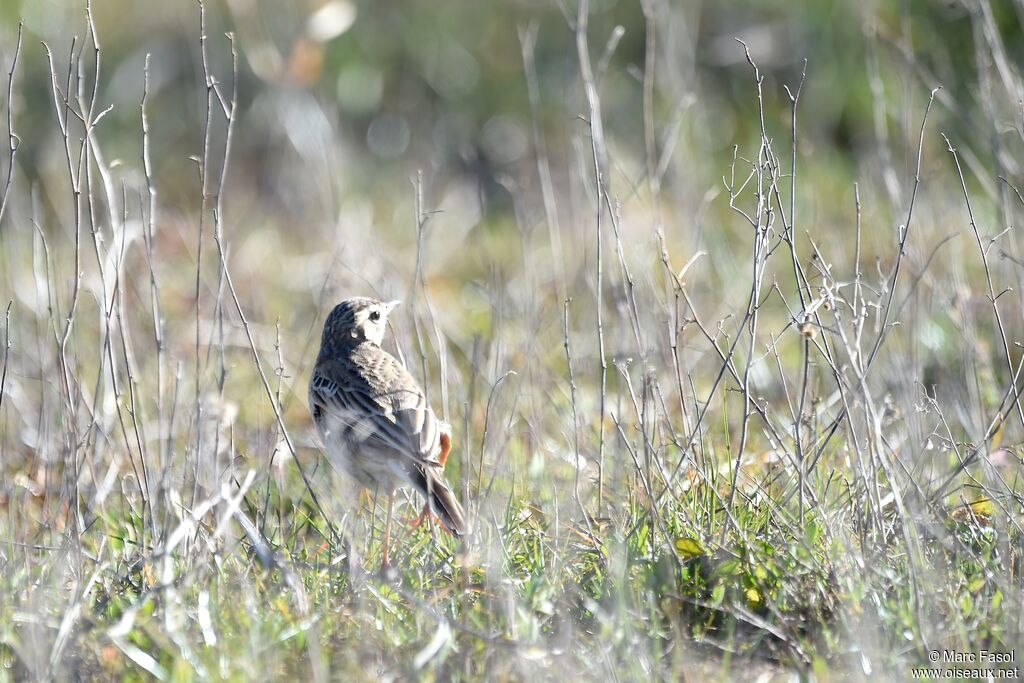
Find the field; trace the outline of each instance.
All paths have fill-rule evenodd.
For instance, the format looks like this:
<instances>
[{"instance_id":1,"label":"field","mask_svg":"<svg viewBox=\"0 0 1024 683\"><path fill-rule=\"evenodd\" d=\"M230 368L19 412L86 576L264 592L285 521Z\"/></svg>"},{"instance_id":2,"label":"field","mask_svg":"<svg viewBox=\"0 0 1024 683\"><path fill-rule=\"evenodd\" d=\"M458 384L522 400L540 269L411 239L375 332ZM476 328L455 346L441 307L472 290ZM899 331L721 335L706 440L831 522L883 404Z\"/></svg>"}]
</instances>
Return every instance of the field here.
<instances>
[{"instance_id":1,"label":"field","mask_svg":"<svg viewBox=\"0 0 1024 683\"><path fill-rule=\"evenodd\" d=\"M897 680L1018 676L1024 638L1024 243L1017 227L1024 218L1024 5L976 0L901 3L609 0L502 3L222 0L11 2L0 9L0 257L0 680ZM423 503L410 493L400 495L388 573L380 573L384 501L331 468L307 410L307 385L327 312L350 295L400 300L383 346L404 361L455 436L446 474L467 511L472 531L456 540L434 524L408 525Z\"/></svg>"}]
</instances>

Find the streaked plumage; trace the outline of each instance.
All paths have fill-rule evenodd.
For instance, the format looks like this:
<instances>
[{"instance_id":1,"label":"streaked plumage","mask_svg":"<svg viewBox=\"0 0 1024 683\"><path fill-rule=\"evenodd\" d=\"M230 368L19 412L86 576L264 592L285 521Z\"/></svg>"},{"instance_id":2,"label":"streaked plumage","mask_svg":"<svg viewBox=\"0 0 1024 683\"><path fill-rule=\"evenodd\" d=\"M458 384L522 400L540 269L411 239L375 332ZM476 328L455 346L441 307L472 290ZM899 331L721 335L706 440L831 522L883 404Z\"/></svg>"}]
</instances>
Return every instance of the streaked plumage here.
<instances>
[{"instance_id":1,"label":"streaked plumage","mask_svg":"<svg viewBox=\"0 0 1024 683\"><path fill-rule=\"evenodd\" d=\"M454 535L466 533L463 510L443 477L443 460L450 442L441 423L436 418L417 382L396 358L381 348L387 316L398 302L383 303L366 297L344 300L334 308L325 323L320 352L309 383L309 407L331 462L371 490L381 489L391 497L397 487L412 486L427 500L430 508Z\"/></svg>"}]
</instances>

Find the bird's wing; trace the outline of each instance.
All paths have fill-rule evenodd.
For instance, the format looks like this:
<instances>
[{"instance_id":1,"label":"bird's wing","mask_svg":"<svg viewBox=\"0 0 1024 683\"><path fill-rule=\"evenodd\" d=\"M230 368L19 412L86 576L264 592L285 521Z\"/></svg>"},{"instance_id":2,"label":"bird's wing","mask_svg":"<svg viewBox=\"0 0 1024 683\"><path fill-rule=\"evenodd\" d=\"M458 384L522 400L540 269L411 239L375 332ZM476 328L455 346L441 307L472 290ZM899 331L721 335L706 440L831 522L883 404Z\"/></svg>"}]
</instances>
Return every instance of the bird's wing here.
<instances>
[{"instance_id":1,"label":"bird's wing","mask_svg":"<svg viewBox=\"0 0 1024 683\"><path fill-rule=\"evenodd\" d=\"M423 459L434 461L437 455L439 440L438 422L421 391L406 393L398 397L399 403L394 409L396 423L410 438L419 455Z\"/></svg>"},{"instance_id":2,"label":"bird's wing","mask_svg":"<svg viewBox=\"0 0 1024 683\"><path fill-rule=\"evenodd\" d=\"M383 447L403 455L409 461L425 465L437 465L430 459L438 441L436 421L419 388L405 370L390 355L378 348L380 354L371 359L372 363L354 362L350 359L332 359L317 363L310 381L310 408L318 422L327 416L347 428L352 439L378 448Z\"/></svg>"}]
</instances>

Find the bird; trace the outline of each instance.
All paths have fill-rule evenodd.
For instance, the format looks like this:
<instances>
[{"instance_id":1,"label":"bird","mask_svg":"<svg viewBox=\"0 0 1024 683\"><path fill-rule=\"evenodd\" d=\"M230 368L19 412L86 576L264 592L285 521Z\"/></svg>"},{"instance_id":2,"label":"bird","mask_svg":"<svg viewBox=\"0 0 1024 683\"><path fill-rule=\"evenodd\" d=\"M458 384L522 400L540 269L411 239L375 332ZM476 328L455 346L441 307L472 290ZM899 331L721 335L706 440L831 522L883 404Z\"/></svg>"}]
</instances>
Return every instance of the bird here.
<instances>
[{"instance_id":1,"label":"bird","mask_svg":"<svg viewBox=\"0 0 1024 683\"><path fill-rule=\"evenodd\" d=\"M437 419L418 383L400 361L382 347L388 316L400 302L355 297L343 300L334 307L325 321L319 350L309 383L309 406L314 423L332 465L349 475L371 491L385 493L388 498L382 556L382 572L389 568L389 543L395 495L399 488L412 487L426 500L423 511L412 524L417 525L432 512L439 518L444 529L459 538L468 531L464 511L444 476L444 466L452 446L450 428Z\"/></svg>"}]
</instances>

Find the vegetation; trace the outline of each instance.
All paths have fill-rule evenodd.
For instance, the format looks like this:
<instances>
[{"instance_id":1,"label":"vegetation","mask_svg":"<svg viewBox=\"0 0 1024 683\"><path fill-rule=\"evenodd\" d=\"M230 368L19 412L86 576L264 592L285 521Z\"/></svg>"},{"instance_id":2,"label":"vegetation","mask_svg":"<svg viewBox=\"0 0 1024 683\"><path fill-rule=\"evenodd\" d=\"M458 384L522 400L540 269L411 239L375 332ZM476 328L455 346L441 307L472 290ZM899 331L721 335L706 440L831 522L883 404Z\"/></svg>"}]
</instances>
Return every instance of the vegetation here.
<instances>
[{"instance_id":1,"label":"vegetation","mask_svg":"<svg viewBox=\"0 0 1024 683\"><path fill-rule=\"evenodd\" d=\"M1023 312L1024 258L1020 245L1024 11L979 0L945 3L677 3L619 0L568 3L176 2L160 9L120 0L89 5L13 2L0 7L7 150L0 152L0 677L18 679L387 680L911 679L917 666L962 667L945 654L1012 653L1012 660L973 665L1013 669L1024 637ZM386 343L413 371L456 436L448 470L473 526L460 542L433 525L397 525L392 547L395 575L379 575L383 509L325 461L310 426L305 389L323 319L336 300L357 294L403 299ZM414 517L421 502L403 497L398 515Z\"/></svg>"}]
</instances>

